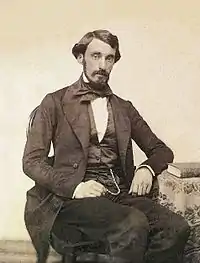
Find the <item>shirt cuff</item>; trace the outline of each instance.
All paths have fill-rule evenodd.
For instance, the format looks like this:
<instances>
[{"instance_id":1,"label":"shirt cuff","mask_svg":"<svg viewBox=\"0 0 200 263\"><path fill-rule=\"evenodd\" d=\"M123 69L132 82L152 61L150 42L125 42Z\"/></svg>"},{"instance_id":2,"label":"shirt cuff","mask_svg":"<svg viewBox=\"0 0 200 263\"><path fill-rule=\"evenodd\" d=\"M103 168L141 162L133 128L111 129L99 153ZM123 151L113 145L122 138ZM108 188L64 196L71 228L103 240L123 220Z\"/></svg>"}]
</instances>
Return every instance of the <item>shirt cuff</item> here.
<instances>
[{"instance_id":1,"label":"shirt cuff","mask_svg":"<svg viewBox=\"0 0 200 263\"><path fill-rule=\"evenodd\" d=\"M151 173L154 178L155 174L155 173L152 168L148 165L143 164L143 165L138 166L135 171L135 172L141 168L146 167Z\"/></svg>"},{"instance_id":2,"label":"shirt cuff","mask_svg":"<svg viewBox=\"0 0 200 263\"><path fill-rule=\"evenodd\" d=\"M78 184L75 189L72 196L72 199L74 199L76 195L76 193L81 186L81 185L85 183L83 182L82 182Z\"/></svg>"}]
</instances>

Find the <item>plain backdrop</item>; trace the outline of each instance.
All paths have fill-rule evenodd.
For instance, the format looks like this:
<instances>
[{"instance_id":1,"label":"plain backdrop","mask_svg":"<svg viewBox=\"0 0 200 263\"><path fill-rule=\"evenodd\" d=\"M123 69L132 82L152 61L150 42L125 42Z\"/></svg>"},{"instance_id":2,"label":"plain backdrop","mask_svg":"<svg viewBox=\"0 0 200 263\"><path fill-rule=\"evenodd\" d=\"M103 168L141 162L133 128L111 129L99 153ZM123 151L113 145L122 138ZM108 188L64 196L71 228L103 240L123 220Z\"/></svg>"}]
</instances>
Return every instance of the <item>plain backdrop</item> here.
<instances>
[{"instance_id":1,"label":"plain backdrop","mask_svg":"<svg viewBox=\"0 0 200 263\"><path fill-rule=\"evenodd\" d=\"M34 107L38 105L46 94L61 88L77 80L81 72L81 68L72 55L71 48L86 32L96 29L108 29L119 37L122 58L114 67L110 81L110 85L115 93L132 102L149 124L154 132L172 148L175 154L175 161L200 161L200 141L199 137L200 123L200 20L199 12L200 8L200 1L156 0L124 0L103 0L99 1L81 0L37 0L33 1L21 0L0 0L0 88L1 92L0 101L0 134L0 168L0 239L29 239L23 221L23 213L26 196L26 192L34 183L23 174L21 161L26 138L25 133L29 114ZM145 157L135 146L135 156L138 165Z\"/></svg>"}]
</instances>

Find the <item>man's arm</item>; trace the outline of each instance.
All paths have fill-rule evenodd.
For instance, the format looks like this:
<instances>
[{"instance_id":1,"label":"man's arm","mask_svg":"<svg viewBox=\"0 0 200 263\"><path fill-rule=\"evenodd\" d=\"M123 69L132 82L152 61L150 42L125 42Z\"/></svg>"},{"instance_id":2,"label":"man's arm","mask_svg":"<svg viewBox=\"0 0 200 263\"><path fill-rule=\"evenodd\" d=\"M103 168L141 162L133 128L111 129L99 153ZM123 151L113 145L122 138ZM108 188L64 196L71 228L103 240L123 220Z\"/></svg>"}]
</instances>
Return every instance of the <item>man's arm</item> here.
<instances>
[{"instance_id":1,"label":"man's arm","mask_svg":"<svg viewBox=\"0 0 200 263\"><path fill-rule=\"evenodd\" d=\"M147 165L151 167L155 174L156 175L160 174L163 170L167 168L168 163L173 161L174 156L172 150L162 141L154 134L148 125L144 120L139 113L133 106L131 102L129 102L129 115L131 123L131 134L132 138L144 153L146 154L147 158L141 165Z\"/></svg>"},{"instance_id":2,"label":"man's arm","mask_svg":"<svg viewBox=\"0 0 200 263\"><path fill-rule=\"evenodd\" d=\"M173 162L173 153L169 147L168 147L153 133L148 125L129 101L129 115L131 122L131 134L132 138L140 148L146 155L147 159L136 169L134 177L130 188L129 193L141 195L148 194L150 191L152 186L153 176L160 174L163 170L167 168L168 162Z\"/></svg>"},{"instance_id":3,"label":"man's arm","mask_svg":"<svg viewBox=\"0 0 200 263\"><path fill-rule=\"evenodd\" d=\"M55 103L53 98L51 94L48 94L43 100L38 108L31 128L28 133L27 140L24 151L23 160L23 169L24 173L37 183L42 186L48 189L52 192L59 196L71 198L73 194L74 190L79 183L76 176L72 173L59 172L49 164L48 159L48 154L50 149L50 145L52 140L55 127Z\"/></svg>"}]
</instances>

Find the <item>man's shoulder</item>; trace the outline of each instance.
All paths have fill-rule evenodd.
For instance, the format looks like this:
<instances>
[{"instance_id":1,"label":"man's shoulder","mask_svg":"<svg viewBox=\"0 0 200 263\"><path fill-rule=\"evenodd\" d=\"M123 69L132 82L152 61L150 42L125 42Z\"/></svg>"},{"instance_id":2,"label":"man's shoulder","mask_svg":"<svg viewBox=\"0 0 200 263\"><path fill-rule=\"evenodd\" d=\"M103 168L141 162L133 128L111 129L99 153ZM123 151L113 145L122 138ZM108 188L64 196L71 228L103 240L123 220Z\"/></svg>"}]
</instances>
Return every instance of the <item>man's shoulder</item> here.
<instances>
[{"instance_id":1,"label":"man's shoulder","mask_svg":"<svg viewBox=\"0 0 200 263\"><path fill-rule=\"evenodd\" d=\"M120 107L125 109L126 110L129 115L130 113L138 115L139 113L135 106L133 105L131 101L123 98L115 94L113 94L113 99L115 100L115 104L116 102Z\"/></svg>"},{"instance_id":2,"label":"man's shoulder","mask_svg":"<svg viewBox=\"0 0 200 263\"><path fill-rule=\"evenodd\" d=\"M67 90L71 88L72 86L73 88L73 84L72 84L68 86L66 86L64 87L56 90L52 92L46 94L46 97L45 95L44 100L49 100L50 98L50 100L54 99L52 100L59 102L57 101L62 101L62 99L64 96Z\"/></svg>"},{"instance_id":3,"label":"man's shoulder","mask_svg":"<svg viewBox=\"0 0 200 263\"><path fill-rule=\"evenodd\" d=\"M54 98L58 99L62 99L62 98L66 92L66 91L69 87L70 86L65 86L67 87L64 87L53 92L49 93L49 95L50 95Z\"/></svg>"},{"instance_id":4,"label":"man's shoulder","mask_svg":"<svg viewBox=\"0 0 200 263\"><path fill-rule=\"evenodd\" d=\"M73 90L77 89L79 86L79 81L77 81L75 82L55 91L48 94L46 95L49 95L53 97L53 99L59 100L61 101L64 96L68 90L68 92L72 91L73 93Z\"/></svg>"},{"instance_id":5,"label":"man's shoulder","mask_svg":"<svg viewBox=\"0 0 200 263\"><path fill-rule=\"evenodd\" d=\"M114 93L113 94L113 98L121 104L126 106L130 104L130 101L123 98L119 96Z\"/></svg>"}]
</instances>

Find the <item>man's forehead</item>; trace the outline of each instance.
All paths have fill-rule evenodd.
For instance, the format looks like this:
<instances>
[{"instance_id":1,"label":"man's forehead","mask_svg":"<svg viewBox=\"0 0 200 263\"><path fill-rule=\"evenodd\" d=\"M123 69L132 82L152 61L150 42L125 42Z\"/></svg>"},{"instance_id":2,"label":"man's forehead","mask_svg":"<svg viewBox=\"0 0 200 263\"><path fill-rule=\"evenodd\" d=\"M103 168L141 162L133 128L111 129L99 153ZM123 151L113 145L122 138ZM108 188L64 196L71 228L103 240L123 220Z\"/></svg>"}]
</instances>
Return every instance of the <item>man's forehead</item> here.
<instances>
[{"instance_id":1,"label":"man's forehead","mask_svg":"<svg viewBox=\"0 0 200 263\"><path fill-rule=\"evenodd\" d=\"M116 49L113 48L108 44L103 41L96 38L94 38L89 44L87 48L86 52L95 52L108 53L115 54Z\"/></svg>"}]
</instances>

